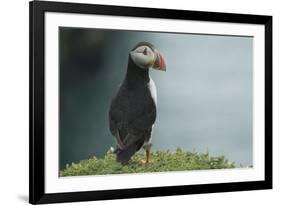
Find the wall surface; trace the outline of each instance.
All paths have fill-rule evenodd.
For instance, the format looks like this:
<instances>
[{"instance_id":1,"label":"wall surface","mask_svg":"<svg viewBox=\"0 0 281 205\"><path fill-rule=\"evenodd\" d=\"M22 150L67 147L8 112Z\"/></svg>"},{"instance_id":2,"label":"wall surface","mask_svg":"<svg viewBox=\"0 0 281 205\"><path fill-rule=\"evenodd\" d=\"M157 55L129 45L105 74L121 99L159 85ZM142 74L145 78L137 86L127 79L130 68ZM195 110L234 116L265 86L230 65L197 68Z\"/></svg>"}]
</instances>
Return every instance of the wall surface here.
<instances>
[{"instance_id":1,"label":"wall surface","mask_svg":"<svg viewBox=\"0 0 281 205\"><path fill-rule=\"evenodd\" d=\"M0 92L1 96L0 105L0 159L1 167L0 182L1 204L27 204L28 198L28 93L28 1L24 0L17 0L13 1L1 1L0 21L1 25L0 40ZM281 61L279 57L281 52L280 46L281 26L281 8L278 4L278 1L270 0L266 1L232 0L228 1L220 0L196 0L184 1L180 0L166 1L156 0L152 1L106 0L81 0L81 2L101 4L135 6L178 9L241 13L245 13L273 15L273 22L274 29L273 38L274 46L273 44L274 88L274 133L274 190L227 193L164 197L93 202L78 203L81 204L123 204L121 205L138 204L213 204L219 205L222 204L229 204L227 205L249 203L254 204L278 204L277 201L281 199L280 192L281 185L280 172L280 137L281 131L279 126L281 114L280 106L281 102L281 94L279 90L281 84L278 80L281 76L280 68L281 66ZM79 2L76 0L72 2Z\"/></svg>"}]
</instances>

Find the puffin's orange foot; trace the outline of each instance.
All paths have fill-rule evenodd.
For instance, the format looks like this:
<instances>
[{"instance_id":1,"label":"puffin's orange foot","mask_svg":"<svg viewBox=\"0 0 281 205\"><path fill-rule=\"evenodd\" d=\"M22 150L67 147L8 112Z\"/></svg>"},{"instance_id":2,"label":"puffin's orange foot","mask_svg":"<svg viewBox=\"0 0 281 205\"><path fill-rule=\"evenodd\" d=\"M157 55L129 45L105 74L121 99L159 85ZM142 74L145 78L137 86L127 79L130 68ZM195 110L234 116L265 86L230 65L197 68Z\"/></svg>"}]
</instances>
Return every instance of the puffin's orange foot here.
<instances>
[{"instance_id":1,"label":"puffin's orange foot","mask_svg":"<svg viewBox=\"0 0 281 205\"><path fill-rule=\"evenodd\" d=\"M141 165L142 164L146 164L146 160L140 160Z\"/></svg>"},{"instance_id":2,"label":"puffin's orange foot","mask_svg":"<svg viewBox=\"0 0 281 205\"><path fill-rule=\"evenodd\" d=\"M148 164L153 162L150 158L150 152L148 149L146 152L146 160L141 160L141 163L144 164Z\"/></svg>"},{"instance_id":3,"label":"puffin's orange foot","mask_svg":"<svg viewBox=\"0 0 281 205\"><path fill-rule=\"evenodd\" d=\"M150 161L145 160L141 160L139 161L143 164L148 164L153 163L153 160L148 160Z\"/></svg>"}]
</instances>

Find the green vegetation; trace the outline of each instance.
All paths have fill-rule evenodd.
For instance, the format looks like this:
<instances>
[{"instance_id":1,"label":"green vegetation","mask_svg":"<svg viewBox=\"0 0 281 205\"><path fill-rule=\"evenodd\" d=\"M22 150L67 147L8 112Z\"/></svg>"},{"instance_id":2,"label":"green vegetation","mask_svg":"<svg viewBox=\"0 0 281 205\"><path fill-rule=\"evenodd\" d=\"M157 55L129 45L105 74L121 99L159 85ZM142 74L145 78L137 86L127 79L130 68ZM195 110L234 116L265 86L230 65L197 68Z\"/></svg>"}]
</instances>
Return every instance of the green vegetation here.
<instances>
[{"instance_id":1,"label":"green vegetation","mask_svg":"<svg viewBox=\"0 0 281 205\"><path fill-rule=\"evenodd\" d=\"M174 171L195 170L218 169L235 168L234 163L231 163L222 156L214 157L209 156L209 153L184 152L179 147L175 152L167 151L156 151L151 153L152 163L146 164L141 163L141 160L145 158L144 152L139 152L134 155L131 159L128 164L124 166L117 162L116 163L116 158L112 151L108 151L104 157L105 158L97 159L95 156L89 159L83 160L78 163L72 163L72 165L67 165L65 169L60 172L60 176L70 176L93 175L115 174L128 173L160 172Z\"/></svg>"}]
</instances>

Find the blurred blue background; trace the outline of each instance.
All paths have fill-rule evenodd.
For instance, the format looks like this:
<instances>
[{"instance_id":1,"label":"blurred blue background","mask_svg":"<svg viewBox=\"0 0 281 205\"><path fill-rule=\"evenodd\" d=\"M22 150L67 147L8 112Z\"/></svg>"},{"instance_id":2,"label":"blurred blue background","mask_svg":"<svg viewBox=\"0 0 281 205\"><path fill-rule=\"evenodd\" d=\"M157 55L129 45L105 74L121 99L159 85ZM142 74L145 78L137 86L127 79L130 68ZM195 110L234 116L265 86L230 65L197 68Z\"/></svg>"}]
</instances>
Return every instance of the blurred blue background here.
<instances>
[{"instance_id":1,"label":"blurred blue background","mask_svg":"<svg viewBox=\"0 0 281 205\"><path fill-rule=\"evenodd\" d=\"M167 72L151 70L150 73L156 85L158 94L158 108L157 119L153 133L153 150L175 150L178 146L187 151L208 152L212 155L224 155L239 166L252 166L252 97L253 37L164 33L74 28L60 27L59 32L60 46L60 101L59 105L60 109L60 169L64 168L67 163L76 162L93 156L102 157L111 146L115 146L108 127L108 112L111 101L126 73L129 52L139 41L147 41L153 44L165 56L167 67Z\"/></svg>"}]
</instances>

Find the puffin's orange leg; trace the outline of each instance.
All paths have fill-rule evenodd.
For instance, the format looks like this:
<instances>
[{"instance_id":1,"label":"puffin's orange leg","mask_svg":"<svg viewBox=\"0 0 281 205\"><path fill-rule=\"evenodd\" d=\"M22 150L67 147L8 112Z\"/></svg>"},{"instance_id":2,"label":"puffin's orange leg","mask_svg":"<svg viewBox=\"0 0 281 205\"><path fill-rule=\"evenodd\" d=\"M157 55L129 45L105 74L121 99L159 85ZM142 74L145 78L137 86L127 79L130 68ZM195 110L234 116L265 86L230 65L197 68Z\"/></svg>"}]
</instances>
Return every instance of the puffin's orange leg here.
<instances>
[{"instance_id":1,"label":"puffin's orange leg","mask_svg":"<svg viewBox=\"0 0 281 205\"><path fill-rule=\"evenodd\" d=\"M147 164L152 162L150 159L150 151L148 150L146 150L146 159L145 160L141 160L141 161L143 164Z\"/></svg>"},{"instance_id":2,"label":"puffin's orange leg","mask_svg":"<svg viewBox=\"0 0 281 205\"><path fill-rule=\"evenodd\" d=\"M149 161L150 155L150 151L148 149L146 152L146 163L147 163L151 162Z\"/></svg>"}]
</instances>

